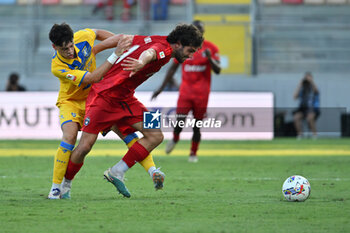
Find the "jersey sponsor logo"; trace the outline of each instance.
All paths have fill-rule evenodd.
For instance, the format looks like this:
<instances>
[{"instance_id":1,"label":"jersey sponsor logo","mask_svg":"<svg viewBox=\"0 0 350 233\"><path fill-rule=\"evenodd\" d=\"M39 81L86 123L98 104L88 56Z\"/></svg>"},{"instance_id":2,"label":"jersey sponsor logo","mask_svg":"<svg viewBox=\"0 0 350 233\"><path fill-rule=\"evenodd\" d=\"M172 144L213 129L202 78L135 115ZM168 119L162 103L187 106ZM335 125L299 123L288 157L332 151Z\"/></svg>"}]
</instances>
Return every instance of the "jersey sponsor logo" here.
<instances>
[{"instance_id":1,"label":"jersey sponsor logo","mask_svg":"<svg viewBox=\"0 0 350 233\"><path fill-rule=\"evenodd\" d=\"M67 74L66 77L66 78L71 80L74 81L76 80L76 76L75 76L71 74Z\"/></svg>"},{"instance_id":2,"label":"jersey sponsor logo","mask_svg":"<svg viewBox=\"0 0 350 233\"><path fill-rule=\"evenodd\" d=\"M89 125L90 121L90 118L88 117L86 117L84 121L84 125L86 126Z\"/></svg>"},{"instance_id":3,"label":"jersey sponsor logo","mask_svg":"<svg viewBox=\"0 0 350 233\"><path fill-rule=\"evenodd\" d=\"M71 112L72 117L76 117L76 113Z\"/></svg>"},{"instance_id":4,"label":"jersey sponsor logo","mask_svg":"<svg viewBox=\"0 0 350 233\"><path fill-rule=\"evenodd\" d=\"M160 58L164 58L165 57L165 53L163 51L159 52L159 54Z\"/></svg>"},{"instance_id":5,"label":"jersey sponsor logo","mask_svg":"<svg viewBox=\"0 0 350 233\"><path fill-rule=\"evenodd\" d=\"M186 64L184 68L184 71L187 72L201 72L205 71L206 67L207 66L199 65L192 65Z\"/></svg>"},{"instance_id":6,"label":"jersey sponsor logo","mask_svg":"<svg viewBox=\"0 0 350 233\"><path fill-rule=\"evenodd\" d=\"M148 37L144 38L145 45L146 44L153 42L152 41L151 37Z\"/></svg>"},{"instance_id":7,"label":"jersey sponsor logo","mask_svg":"<svg viewBox=\"0 0 350 233\"><path fill-rule=\"evenodd\" d=\"M159 111L159 109L158 108L156 112L153 111L152 113L151 111L147 112L143 112L143 125L144 129L160 129L161 127L161 114Z\"/></svg>"}]
</instances>

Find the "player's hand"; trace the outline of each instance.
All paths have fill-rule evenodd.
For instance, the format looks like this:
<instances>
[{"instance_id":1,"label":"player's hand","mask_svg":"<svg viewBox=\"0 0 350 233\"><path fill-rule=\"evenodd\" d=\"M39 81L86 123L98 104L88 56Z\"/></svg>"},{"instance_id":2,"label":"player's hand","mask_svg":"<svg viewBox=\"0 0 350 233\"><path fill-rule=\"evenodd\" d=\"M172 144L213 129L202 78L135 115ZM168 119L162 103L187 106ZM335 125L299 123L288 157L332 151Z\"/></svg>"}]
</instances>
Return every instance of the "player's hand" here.
<instances>
[{"instance_id":1,"label":"player's hand","mask_svg":"<svg viewBox=\"0 0 350 233\"><path fill-rule=\"evenodd\" d=\"M129 77L131 77L145 66L145 64L141 61L137 59L129 57L128 57L124 59L122 64L120 65L125 68L122 69L126 71L131 71Z\"/></svg>"},{"instance_id":2,"label":"player's hand","mask_svg":"<svg viewBox=\"0 0 350 233\"><path fill-rule=\"evenodd\" d=\"M159 90L154 91L153 95L152 93L151 101L156 99L157 97L161 92L161 90L157 89Z\"/></svg>"},{"instance_id":3,"label":"player's hand","mask_svg":"<svg viewBox=\"0 0 350 233\"><path fill-rule=\"evenodd\" d=\"M210 59L211 57L211 51L208 49L207 48L204 52L206 56L206 57Z\"/></svg>"},{"instance_id":4,"label":"player's hand","mask_svg":"<svg viewBox=\"0 0 350 233\"><path fill-rule=\"evenodd\" d=\"M125 51L129 49L131 47L132 43L132 37L128 35L122 35L122 37L119 41L117 46L115 50L115 54L119 56L121 56L124 52Z\"/></svg>"}]
</instances>

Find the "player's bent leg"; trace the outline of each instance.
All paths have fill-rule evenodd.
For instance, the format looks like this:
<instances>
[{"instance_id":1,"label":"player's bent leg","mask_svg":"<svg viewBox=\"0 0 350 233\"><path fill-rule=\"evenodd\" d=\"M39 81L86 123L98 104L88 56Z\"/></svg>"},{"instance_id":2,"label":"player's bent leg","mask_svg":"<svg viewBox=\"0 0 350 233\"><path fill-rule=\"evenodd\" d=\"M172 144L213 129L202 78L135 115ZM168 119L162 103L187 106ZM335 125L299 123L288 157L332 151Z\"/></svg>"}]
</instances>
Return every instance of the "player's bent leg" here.
<instances>
[{"instance_id":1,"label":"player's bent leg","mask_svg":"<svg viewBox=\"0 0 350 233\"><path fill-rule=\"evenodd\" d=\"M164 173L159 170L161 168L156 169L156 166L153 160L153 157L150 153L145 159L139 162L139 163L146 171L150 175L152 179L156 190L162 189L165 176ZM129 149L137 140L139 140L138 136L134 133L127 135L123 140L127 145Z\"/></svg>"},{"instance_id":2,"label":"player's bent leg","mask_svg":"<svg viewBox=\"0 0 350 233\"><path fill-rule=\"evenodd\" d=\"M77 164L79 163L83 163L84 160L86 155L88 154L96 141L98 135L96 134L91 133L83 132L80 140L78 145L73 151L71 155L71 160L72 162Z\"/></svg>"},{"instance_id":3,"label":"player's bent leg","mask_svg":"<svg viewBox=\"0 0 350 233\"><path fill-rule=\"evenodd\" d=\"M62 189L61 184L67 169L69 159L75 143L79 125L75 122L69 122L62 125L63 137L59 147L56 153L54 161L53 178L53 183L50 191L47 199L61 199Z\"/></svg>"},{"instance_id":4,"label":"player's bent leg","mask_svg":"<svg viewBox=\"0 0 350 233\"><path fill-rule=\"evenodd\" d=\"M71 145L62 141L59 148L58 149L55 156L54 166L53 177L53 183L50 191L48 197L48 199L59 199L61 198L62 190L61 184L64 176L66 172L68 163L69 161L70 155L75 145Z\"/></svg>"},{"instance_id":5,"label":"player's bent leg","mask_svg":"<svg viewBox=\"0 0 350 233\"><path fill-rule=\"evenodd\" d=\"M160 168L156 169L156 167L151 154L149 154L145 159L139 162L148 173L152 179L154 186L156 190L162 189L164 185L163 185L165 177L164 173L160 171ZM123 135L116 126L113 126L112 129L115 133L119 135L119 136L125 143L128 147L129 148L139 139L136 133L132 133L126 136Z\"/></svg>"},{"instance_id":6,"label":"player's bent leg","mask_svg":"<svg viewBox=\"0 0 350 233\"><path fill-rule=\"evenodd\" d=\"M127 136L123 135L119 130L116 125L112 127L112 130L124 141L128 148L130 148L135 142L139 140L139 138L137 134L135 133L128 134ZM156 168L153 158L151 154L149 154L144 160L139 162L144 169L149 173L151 177L153 172Z\"/></svg>"},{"instance_id":7,"label":"player's bent leg","mask_svg":"<svg viewBox=\"0 0 350 233\"><path fill-rule=\"evenodd\" d=\"M106 179L114 185L120 193L127 197L131 196L125 185L123 181L124 175L127 170L134 166L136 162L139 162L145 159L154 148L162 142L163 138L163 134L159 129L151 130L144 130L142 126L142 122L139 122L132 125L133 128L143 133L144 137L136 142L130 147L128 151L121 160L110 169L105 171L104 175Z\"/></svg>"},{"instance_id":8,"label":"player's bent leg","mask_svg":"<svg viewBox=\"0 0 350 233\"><path fill-rule=\"evenodd\" d=\"M138 130L143 133L144 137L137 142L142 146L148 151L151 151L163 141L164 137L160 129L144 129L139 128ZM152 176L153 183L156 190L162 189L164 184L165 174L159 170L161 169L159 168L157 169L156 169L151 172Z\"/></svg>"},{"instance_id":9,"label":"player's bent leg","mask_svg":"<svg viewBox=\"0 0 350 233\"><path fill-rule=\"evenodd\" d=\"M145 159L139 162L139 163L145 170L145 171L149 173L151 178L153 173L156 168L156 166L153 160L153 157L150 153ZM139 140L138 136L134 133L132 134L127 135L125 139L123 139L127 145L129 149L135 142Z\"/></svg>"},{"instance_id":10,"label":"player's bent leg","mask_svg":"<svg viewBox=\"0 0 350 233\"><path fill-rule=\"evenodd\" d=\"M75 176L80 170L83 165L84 160L85 156L89 153L96 140L98 135L84 132L83 131L80 141L78 145L73 151L71 155L70 161L69 161L64 181L62 185L63 189L64 189L64 193L62 193L62 197L67 197L68 200L70 197L71 183Z\"/></svg>"},{"instance_id":11,"label":"player's bent leg","mask_svg":"<svg viewBox=\"0 0 350 233\"><path fill-rule=\"evenodd\" d=\"M181 124L177 124L175 128L174 127L173 135L173 139L168 141L167 145L166 146L166 151L165 149L166 154L170 154L172 152L176 145L179 140L181 131L182 131L182 127L178 126ZM186 117L184 114L182 117L178 117L176 122L185 121Z\"/></svg>"}]
</instances>

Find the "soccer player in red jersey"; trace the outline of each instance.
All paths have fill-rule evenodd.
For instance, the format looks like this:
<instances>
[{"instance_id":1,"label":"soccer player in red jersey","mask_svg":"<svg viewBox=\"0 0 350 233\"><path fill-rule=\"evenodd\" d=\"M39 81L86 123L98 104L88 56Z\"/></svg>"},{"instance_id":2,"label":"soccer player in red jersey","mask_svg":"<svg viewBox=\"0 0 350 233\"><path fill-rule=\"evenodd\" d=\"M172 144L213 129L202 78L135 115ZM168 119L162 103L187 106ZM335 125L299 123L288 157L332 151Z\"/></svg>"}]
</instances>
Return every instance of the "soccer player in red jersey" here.
<instances>
[{"instance_id":1,"label":"soccer player in red jersey","mask_svg":"<svg viewBox=\"0 0 350 233\"><path fill-rule=\"evenodd\" d=\"M116 58L113 66L99 83L93 85L87 99L84 125L81 130L83 131L80 141L77 147L73 150L66 174L67 179L72 180L81 167L85 157L91 149L95 142L100 131L105 131L111 128L112 126L117 125L122 134L129 134L128 129L130 126L136 131L140 131L144 136L131 146L128 151L120 161L104 173L105 178L114 185L121 194L126 197L131 196L124 183L124 173L137 162L144 160L153 149L161 143L163 139L163 135L160 129L147 129L143 127L143 113L148 111L143 104L137 100L134 96L135 89L155 73L173 57L180 63L184 62L187 58L191 58L196 51L201 47L203 40L202 34L194 25L180 24L167 36L132 36L132 47L118 58Z\"/></svg>"},{"instance_id":2,"label":"soccer player in red jersey","mask_svg":"<svg viewBox=\"0 0 350 233\"><path fill-rule=\"evenodd\" d=\"M217 46L206 40L204 40L202 48L195 53L191 59L187 59L182 65L182 82L180 87L176 113L177 113L177 121L184 121L190 110L192 110L194 118L198 121L203 120L206 112L210 90L211 78L211 73L212 69L216 74L219 74L221 70L219 58L219 51ZM197 152L201 137L200 129L196 125L193 129L193 134L189 162L198 162ZM173 81L173 76L180 64L175 59L168 71L164 80L160 88L153 93L152 99L156 98L163 90L166 87L167 83ZM166 149L166 154L170 153L174 148L179 139L182 128L178 125L174 128L173 139L168 142ZM196 19L192 24L198 28L204 34L204 26L202 22Z\"/></svg>"}]
</instances>

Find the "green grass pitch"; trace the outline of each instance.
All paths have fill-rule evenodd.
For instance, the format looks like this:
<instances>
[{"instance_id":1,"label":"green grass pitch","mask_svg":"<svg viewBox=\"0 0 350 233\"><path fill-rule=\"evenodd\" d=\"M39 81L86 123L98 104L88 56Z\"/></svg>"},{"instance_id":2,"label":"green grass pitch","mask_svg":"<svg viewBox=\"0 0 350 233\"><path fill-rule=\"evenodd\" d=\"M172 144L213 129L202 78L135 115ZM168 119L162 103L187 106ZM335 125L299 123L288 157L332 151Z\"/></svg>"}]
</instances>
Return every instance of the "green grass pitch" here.
<instances>
[{"instance_id":1,"label":"green grass pitch","mask_svg":"<svg viewBox=\"0 0 350 233\"><path fill-rule=\"evenodd\" d=\"M121 150L126 151L122 142L98 141L73 183L71 200L46 200L51 183L53 156L59 141L0 141L0 232L18 233L33 232L37 233L46 232L101 232L105 233L112 232L182 232L240 232L268 233L277 232L310 232L325 233L350 232L350 139L325 139L313 140L277 139L272 141L203 141L200 147L198 164L187 163L190 141L179 142L172 156L163 156L165 142L153 153L155 162L166 173L165 188L155 192L151 179L141 166L137 164L126 175L126 184L132 195L131 199L124 198L116 192L114 187L103 179L103 171L120 160L121 156L104 156L105 151ZM300 203L292 203L284 200L281 191L282 184L287 177L296 174L304 176L311 182L311 196L307 201ZM224 155L219 157L215 151ZM41 156L31 156L37 153Z\"/></svg>"}]
</instances>

